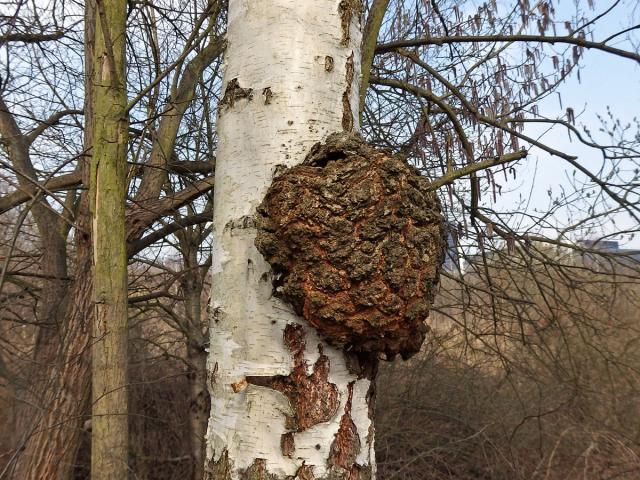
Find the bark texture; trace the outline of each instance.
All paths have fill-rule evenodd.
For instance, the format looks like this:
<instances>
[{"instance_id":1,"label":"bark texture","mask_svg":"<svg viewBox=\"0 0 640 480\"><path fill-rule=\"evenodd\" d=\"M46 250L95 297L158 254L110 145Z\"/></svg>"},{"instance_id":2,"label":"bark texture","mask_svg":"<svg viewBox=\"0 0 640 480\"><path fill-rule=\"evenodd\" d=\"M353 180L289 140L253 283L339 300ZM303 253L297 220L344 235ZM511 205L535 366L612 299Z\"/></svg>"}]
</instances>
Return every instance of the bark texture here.
<instances>
[{"instance_id":1,"label":"bark texture","mask_svg":"<svg viewBox=\"0 0 640 480\"><path fill-rule=\"evenodd\" d=\"M198 248L203 239L203 234L199 229L189 227L175 233L178 239L183 260L183 274L180 279L180 285L185 305L184 331L187 332L187 343L186 347L187 359L190 369L188 377L190 382L190 409L189 413L190 435L189 440L193 466L192 479L197 480L202 480L204 473L205 449L205 441L207 417L210 406L206 382L206 352L204 347L206 340L203 331L202 296L207 269L198 263Z\"/></svg>"},{"instance_id":2,"label":"bark texture","mask_svg":"<svg viewBox=\"0 0 640 480\"><path fill-rule=\"evenodd\" d=\"M53 364L46 370L50 376L40 400L41 411L26 434L24 441L24 449L19 458L12 479L65 479L72 478L76 455L79 448L90 390L90 343L92 292L90 249L79 251L76 281L71 294L74 302L70 307L65 322L64 334L59 352Z\"/></svg>"},{"instance_id":3,"label":"bark texture","mask_svg":"<svg viewBox=\"0 0 640 480\"><path fill-rule=\"evenodd\" d=\"M258 210L258 231L256 245L278 275L274 282L277 294L293 305L294 309L334 345L356 351L378 353L391 360L399 353L406 359L420 350L427 330L425 322L433 299L446 246L443 217L437 195L429 190L429 181L401 157L371 148L359 137L352 135L332 134L325 144L317 144L303 164L290 168L275 179Z\"/></svg>"},{"instance_id":4,"label":"bark texture","mask_svg":"<svg viewBox=\"0 0 640 480\"><path fill-rule=\"evenodd\" d=\"M127 3L123 0L105 2L97 1L97 7L93 115L94 139L93 137L91 191L93 226L94 266L94 290L95 312L92 335L92 440L91 469L93 479L125 479L128 475L127 347L128 343L127 308L127 255L125 237L126 155L128 128L126 109L127 102L125 86L125 28Z\"/></svg>"},{"instance_id":5,"label":"bark texture","mask_svg":"<svg viewBox=\"0 0 640 480\"><path fill-rule=\"evenodd\" d=\"M224 93L219 110L212 266L213 275L208 372L212 406L207 435L206 479L368 479L374 476L373 429L370 412L375 359L348 355L325 341L290 306L273 295L272 281L274 273L254 245L256 234L255 212L273 179L282 168L301 163L313 145L333 132L357 129L358 95L362 5L359 1L318 0L314 2L230 0Z\"/></svg>"},{"instance_id":6,"label":"bark texture","mask_svg":"<svg viewBox=\"0 0 640 480\"><path fill-rule=\"evenodd\" d=\"M18 458L11 479L65 479L72 478L76 457L80 444L90 398L90 344L93 309L93 290L91 236L91 223L88 194L85 190L80 196L76 218L75 239L76 265L72 283L66 291L51 299L65 305L66 309L59 326L57 349L53 362L47 363L50 358L49 348L43 352L36 350L36 362L42 367L44 379L36 377L40 410L28 418L29 426L23 430L27 433L21 443L22 451ZM95 4L87 1L85 8L85 98L84 104L85 120L84 138L85 152L81 157L77 172L84 185L89 185L90 148L93 137L92 121L93 61L95 34Z\"/></svg>"}]
</instances>

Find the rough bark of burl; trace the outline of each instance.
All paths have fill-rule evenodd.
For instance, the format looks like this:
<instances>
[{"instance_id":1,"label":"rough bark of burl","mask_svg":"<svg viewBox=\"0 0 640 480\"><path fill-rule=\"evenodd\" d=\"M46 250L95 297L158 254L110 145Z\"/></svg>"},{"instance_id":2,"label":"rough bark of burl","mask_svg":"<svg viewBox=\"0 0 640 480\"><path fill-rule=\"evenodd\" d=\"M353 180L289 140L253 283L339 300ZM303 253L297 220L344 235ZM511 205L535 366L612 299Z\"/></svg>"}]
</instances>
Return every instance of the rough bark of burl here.
<instances>
[{"instance_id":1,"label":"rough bark of burl","mask_svg":"<svg viewBox=\"0 0 640 480\"><path fill-rule=\"evenodd\" d=\"M275 178L258 210L256 246L273 268L275 275L274 285L276 294L285 300L329 342L349 350L376 353L382 358L390 359L399 353L405 360L419 350L427 331L426 323L444 257L446 242L440 204L436 194L428 190L429 181L401 157L370 147L356 135L332 134L324 144L316 144L302 164L285 170Z\"/></svg>"}]
</instances>

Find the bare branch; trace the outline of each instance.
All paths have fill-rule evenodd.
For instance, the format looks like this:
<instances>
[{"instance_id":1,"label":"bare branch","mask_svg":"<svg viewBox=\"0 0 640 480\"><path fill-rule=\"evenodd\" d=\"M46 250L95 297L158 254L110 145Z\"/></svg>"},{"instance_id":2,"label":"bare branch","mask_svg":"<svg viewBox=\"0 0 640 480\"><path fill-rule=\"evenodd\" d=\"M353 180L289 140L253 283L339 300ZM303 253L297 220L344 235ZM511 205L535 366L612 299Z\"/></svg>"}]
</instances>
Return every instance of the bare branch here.
<instances>
[{"instance_id":1,"label":"bare branch","mask_svg":"<svg viewBox=\"0 0 640 480\"><path fill-rule=\"evenodd\" d=\"M65 31L58 31L51 33L33 33L23 32L9 33L0 35L0 45L9 42L36 43L57 40L61 38L65 35Z\"/></svg>"},{"instance_id":2,"label":"bare branch","mask_svg":"<svg viewBox=\"0 0 640 480\"><path fill-rule=\"evenodd\" d=\"M129 207L127 213L127 241L132 242L139 238L149 226L159 219L174 212L179 208L210 191L214 188L214 176L210 176L195 183L179 192L152 202L136 203Z\"/></svg>"},{"instance_id":3,"label":"bare branch","mask_svg":"<svg viewBox=\"0 0 640 480\"><path fill-rule=\"evenodd\" d=\"M129 243L127 247L129 257L131 257L152 244L180 230L189 226L205 223L211 221L213 217L213 213L212 210L206 210L201 213L181 218L174 222L166 225L139 239Z\"/></svg>"},{"instance_id":4,"label":"bare branch","mask_svg":"<svg viewBox=\"0 0 640 480\"><path fill-rule=\"evenodd\" d=\"M580 37L566 36L554 36L532 35L518 34L520 35L483 35L461 36L433 37L427 37L396 41L379 45L376 49L376 53L383 53L395 50L399 48L433 45L441 46L446 44L467 43L515 42L530 42L555 44L557 43L575 45L583 48L598 50L613 54L640 62L640 55L634 52L624 50L606 45L606 40L602 42L590 41Z\"/></svg>"},{"instance_id":5,"label":"bare branch","mask_svg":"<svg viewBox=\"0 0 640 480\"><path fill-rule=\"evenodd\" d=\"M40 135L49 128L57 124L60 120L66 116L71 115L79 115L83 114L83 110L73 109L66 109L53 114L47 119L42 122L35 128L25 135L25 137L30 144Z\"/></svg>"},{"instance_id":6,"label":"bare branch","mask_svg":"<svg viewBox=\"0 0 640 480\"><path fill-rule=\"evenodd\" d=\"M77 171L70 173L61 175L50 179L43 183L33 182L32 184L38 189L49 195L55 192L60 191L79 186L82 182L81 173ZM32 194L23 190L17 190L4 196L0 196L0 214L1 214L26 202L33 198Z\"/></svg>"},{"instance_id":7,"label":"bare branch","mask_svg":"<svg viewBox=\"0 0 640 480\"><path fill-rule=\"evenodd\" d=\"M451 184L457 179L471 174L478 171L484 170L491 167L519 160L526 157L528 152L523 149L523 150L487 160L469 164L459 169L453 170L431 182L429 189L431 190L435 190L445 185Z\"/></svg>"},{"instance_id":8,"label":"bare branch","mask_svg":"<svg viewBox=\"0 0 640 480\"><path fill-rule=\"evenodd\" d=\"M381 25L389 4L389 0L374 0L369 10L367 21L363 34L362 49L362 60L361 73L362 71L360 90L360 102L359 113L361 118L364 109L367 89L368 88L373 59L375 55L377 40Z\"/></svg>"}]
</instances>

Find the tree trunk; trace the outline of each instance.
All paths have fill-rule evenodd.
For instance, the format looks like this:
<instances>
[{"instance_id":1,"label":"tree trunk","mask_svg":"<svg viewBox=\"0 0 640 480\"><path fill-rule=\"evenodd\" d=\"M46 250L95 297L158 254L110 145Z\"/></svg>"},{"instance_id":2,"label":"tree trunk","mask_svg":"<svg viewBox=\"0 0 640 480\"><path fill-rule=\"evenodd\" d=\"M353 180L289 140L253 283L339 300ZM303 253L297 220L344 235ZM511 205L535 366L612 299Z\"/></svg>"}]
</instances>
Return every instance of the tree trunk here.
<instances>
[{"instance_id":1,"label":"tree trunk","mask_svg":"<svg viewBox=\"0 0 640 480\"><path fill-rule=\"evenodd\" d=\"M14 169L18 172L17 179L20 189L35 198L30 207L30 213L34 219L38 230L40 246L39 272L42 276L41 283L41 294L37 303L35 343L31 360L21 374L26 381L16 384L16 395L20 403L15 433L29 431L41 417L40 412L42 396L50 380L48 373L55 360L60 344L60 328L64 314L69 285L66 250L67 231L58 214L29 179L38 179L38 175L30 156L31 140L24 134L0 95L0 134L6 147ZM24 437L15 439L18 445L26 441Z\"/></svg>"},{"instance_id":2,"label":"tree trunk","mask_svg":"<svg viewBox=\"0 0 640 480\"><path fill-rule=\"evenodd\" d=\"M352 131L357 125L361 29L361 2L356 0L274 1L229 0L224 99L220 101L219 110L214 216L212 312L210 333L209 382L212 406L207 435L207 478L216 480L241 479L372 479L375 475L372 416L374 361L358 361L326 343L291 308L272 295L272 270L255 248L254 213L279 166L291 166L301 162L312 145L335 131ZM283 393L270 387L274 378L287 385Z\"/></svg>"},{"instance_id":3,"label":"tree trunk","mask_svg":"<svg viewBox=\"0 0 640 480\"><path fill-rule=\"evenodd\" d=\"M90 347L90 315L92 303L92 290L90 253L88 249L84 252L79 252L76 279L72 293L73 302L68 313L65 324L65 330L57 360L54 366L46 370L51 374L41 401L42 413L38 420L31 429L25 433L24 449L18 459L12 478L19 479L49 479L64 480L72 478L74 463L80 442L85 411L89 394L89 378L90 359L88 354Z\"/></svg>"},{"instance_id":4,"label":"tree trunk","mask_svg":"<svg viewBox=\"0 0 640 480\"><path fill-rule=\"evenodd\" d=\"M209 408L209 396L206 384L206 352L201 348L194 348L187 346L187 360L192 368L192 372L189 378L191 383L190 386L190 449L192 457L193 471L192 479L196 480L201 480L204 474L205 446L204 440L206 432L208 408Z\"/></svg>"},{"instance_id":5,"label":"tree trunk","mask_svg":"<svg viewBox=\"0 0 640 480\"><path fill-rule=\"evenodd\" d=\"M61 220L44 198L34 203L31 211L39 231L41 247L41 254L39 262L39 271L43 275L41 296L38 301L37 324L33 354L22 376L28 381L17 386L17 395L20 401L16 433L21 436L16 438L18 445L26 439L23 434L32 430L37 422L42 418L42 400L52 381L50 374L51 368L55 365L57 352L59 351L70 286L67 269L66 234ZM27 165L31 165L28 145L24 150ZM20 186L34 195L38 194L28 185ZM19 175L17 179L24 179Z\"/></svg>"},{"instance_id":6,"label":"tree trunk","mask_svg":"<svg viewBox=\"0 0 640 480\"><path fill-rule=\"evenodd\" d=\"M92 333L92 438L91 475L93 479L125 479L128 475L128 414L127 383L128 347L127 298L127 255L125 237L126 161L128 132L127 103L125 84L125 48L127 4L125 0L104 1L98 0L95 44L93 114L93 135L91 193L93 226L94 284L95 314Z\"/></svg>"},{"instance_id":7,"label":"tree trunk","mask_svg":"<svg viewBox=\"0 0 640 480\"><path fill-rule=\"evenodd\" d=\"M76 266L72 285L66 290L65 312L59 331L58 350L53 361L45 369L43 384L36 387L41 396L39 403L41 410L31 421L30 427L24 430L24 438L12 478L19 479L47 479L66 480L72 478L77 453L80 445L90 397L90 331L92 322L93 292L91 237L90 233L91 223L87 191L81 193L75 225L75 248ZM83 132L85 152L80 158L80 168L84 185L89 185L90 148L93 136L91 94L92 90L95 13L95 4L90 1L85 3L85 127ZM36 351L36 358L50 358L49 354Z\"/></svg>"},{"instance_id":8,"label":"tree trunk","mask_svg":"<svg viewBox=\"0 0 640 480\"><path fill-rule=\"evenodd\" d=\"M193 480L202 480L204 474L205 446L205 439L208 411L210 403L206 383L206 352L204 348L202 305L203 279L204 275L203 268L198 266L198 252L200 233L188 228L177 234L180 242L184 265L184 273L181 279L181 287L185 306L187 323L186 327L190 332L187 339L187 362L191 369L189 373L190 389L190 410L189 414L190 434L189 442L193 468L192 475Z\"/></svg>"}]
</instances>

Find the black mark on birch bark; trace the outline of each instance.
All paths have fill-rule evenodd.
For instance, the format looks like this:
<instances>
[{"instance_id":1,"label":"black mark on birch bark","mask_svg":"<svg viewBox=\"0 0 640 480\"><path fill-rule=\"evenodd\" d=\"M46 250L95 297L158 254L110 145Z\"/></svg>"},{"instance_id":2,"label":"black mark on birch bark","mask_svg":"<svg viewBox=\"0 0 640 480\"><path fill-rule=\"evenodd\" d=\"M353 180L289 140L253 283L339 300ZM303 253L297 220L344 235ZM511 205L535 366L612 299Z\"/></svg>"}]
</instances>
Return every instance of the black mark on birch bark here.
<instances>
[{"instance_id":1,"label":"black mark on birch bark","mask_svg":"<svg viewBox=\"0 0 640 480\"><path fill-rule=\"evenodd\" d=\"M307 376L307 366L304 356L306 345L305 335L303 327L297 324L288 324L284 332L284 341L292 355L294 364L292 372L287 376L247 376L246 381L250 384L274 389L286 396L294 414L286 417L285 427L290 431L297 432L305 430L317 424L329 421L335 416L339 406L338 391L336 385L328 381L330 366L329 358L323 353L322 346L318 344L319 356L313 367L312 373Z\"/></svg>"},{"instance_id":2,"label":"black mark on birch bark","mask_svg":"<svg viewBox=\"0 0 640 480\"><path fill-rule=\"evenodd\" d=\"M206 374L208 383L212 390L217 382L216 378L218 369L218 362L215 362L214 366L212 371L208 370Z\"/></svg>"},{"instance_id":3,"label":"black mark on birch bark","mask_svg":"<svg viewBox=\"0 0 640 480\"><path fill-rule=\"evenodd\" d=\"M244 216L239 218L228 221L225 227L225 231L232 231L236 229L248 229L256 227L255 218L251 216Z\"/></svg>"},{"instance_id":4,"label":"black mark on birch bark","mask_svg":"<svg viewBox=\"0 0 640 480\"><path fill-rule=\"evenodd\" d=\"M262 92L264 100L264 104L267 105L271 104L271 100L273 96L273 95L272 91L270 87L265 87Z\"/></svg>"},{"instance_id":5,"label":"black mark on birch bark","mask_svg":"<svg viewBox=\"0 0 640 480\"><path fill-rule=\"evenodd\" d=\"M330 72L333 71L334 67L334 61L333 57L329 56L326 56L325 59L325 67L324 67L326 72Z\"/></svg>"},{"instance_id":6,"label":"black mark on birch bark","mask_svg":"<svg viewBox=\"0 0 640 480\"><path fill-rule=\"evenodd\" d=\"M228 82L225 91L223 98L220 102L220 106L224 109L229 109L233 107L236 101L242 99L246 99L249 101L253 99L253 89L249 88L242 88L239 83L237 77Z\"/></svg>"},{"instance_id":7,"label":"black mark on birch bark","mask_svg":"<svg viewBox=\"0 0 640 480\"><path fill-rule=\"evenodd\" d=\"M354 126L353 115L351 104L351 95L354 76L354 54L353 51L347 59L345 67L346 72L345 74L346 86L342 98L343 108L342 127L345 132L351 132Z\"/></svg>"},{"instance_id":8,"label":"black mark on birch bark","mask_svg":"<svg viewBox=\"0 0 640 480\"><path fill-rule=\"evenodd\" d=\"M217 307L214 307L211 315L213 320L216 324L220 322L223 316L223 312L221 307L219 306L215 306Z\"/></svg>"}]
</instances>

